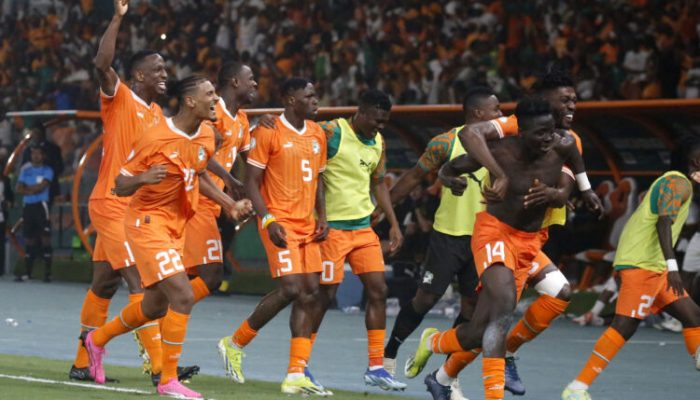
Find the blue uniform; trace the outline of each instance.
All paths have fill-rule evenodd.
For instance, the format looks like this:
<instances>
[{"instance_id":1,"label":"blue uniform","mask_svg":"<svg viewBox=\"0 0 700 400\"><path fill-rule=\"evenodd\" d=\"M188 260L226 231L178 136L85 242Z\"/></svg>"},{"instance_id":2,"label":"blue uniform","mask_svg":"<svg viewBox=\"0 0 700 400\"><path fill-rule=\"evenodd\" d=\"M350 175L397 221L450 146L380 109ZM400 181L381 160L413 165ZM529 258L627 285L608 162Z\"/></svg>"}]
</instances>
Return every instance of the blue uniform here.
<instances>
[{"instance_id":1,"label":"blue uniform","mask_svg":"<svg viewBox=\"0 0 700 400\"><path fill-rule=\"evenodd\" d=\"M18 181L27 186L32 186L40 183L45 180L50 183L53 179L54 173L51 167L45 165L39 166L35 166L31 163L27 163L22 167ZM26 195L22 198L25 205L31 204L35 204L49 201L49 185L44 190L39 193L30 195Z\"/></svg>"}]
</instances>

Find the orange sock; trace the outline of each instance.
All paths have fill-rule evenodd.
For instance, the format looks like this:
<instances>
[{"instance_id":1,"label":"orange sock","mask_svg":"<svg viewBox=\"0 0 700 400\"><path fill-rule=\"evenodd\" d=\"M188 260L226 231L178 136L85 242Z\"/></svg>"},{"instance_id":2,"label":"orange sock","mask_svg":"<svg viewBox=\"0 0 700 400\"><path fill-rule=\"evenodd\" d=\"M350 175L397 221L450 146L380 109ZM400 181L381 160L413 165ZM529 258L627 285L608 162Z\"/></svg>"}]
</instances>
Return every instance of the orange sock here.
<instances>
[{"instance_id":1,"label":"orange sock","mask_svg":"<svg viewBox=\"0 0 700 400\"><path fill-rule=\"evenodd\" d=\"M95 345L102 347L113 338L137 328L149 321L144 315L141 307L141 303L139 300L138 302L130 303L120 311L119 315L98 329L94 330L92 335Z\"/></svg>"},{"instance_id":2,"label":"orange sock","mask_svg":"<svg viewBox=\"0 0 700 400\"><path fill-rule=\"evenodd\" d=\"M233 344L240 348L244 347L252 341L257 335L257 331L251 328L249 324L247 319L243 321L243 322L232 336L232 340Z\"/></svg>"},{"instance_id":3,"label":"orange sock","mask_svg":"<svg viewBox=\"0 0 700 400\"><path fill-rule=\"evenodd\" d=\"M160 373L162 368L162 358L161 337L161 333L158 321L149 321L149 322L134 330L150 359L152 373ZM135 294L130 294L129 299L130 303L141 302L145 294L139 293Z\"/></svg>"},{"instance_id":4,"label":"orange sock","mask_svg":"<svg viewBox=\"0 0 700 400\"><path fill-rule=\"evenodd\" d=\"M431 350L435 353L439 353L448 354L466 351L461 346L457 337L457 328L453 328L446 331L438 333L433 336L431 340Z\"/></svg>"},{"instance_id":5,"label":"orange sock","mask_svg":"<svg viewBox=\"0 0 700 400\"><path fill-rule=\"evenodd\" d=\"M310 357L311 349L311 343L310 338L300 337L294 337L291 339L290 352L290 356L288 369L288 373L303 373Z\"/></svg>"},{"instance_id":6,"label":"orange sock","mask_svg":"<svg viewBox=\"0 0 700 400\"><path fill-rule=\"evenodd\" d=\"M176 312L169 308L167 314L163 319L162 342L162 363L161 384L166 384L172 379L178 379L177 370L178 361L179 361L186 334L189 315Z\"/></svg>"},{"instance_id":7,"label":"orange sock","mask_svg":"<svg viewBox=\"0 0 700 400\"><path fill-rule=\"evenodd\" d=\"M486 400L500 400L504 399L505 371L505 358L488 358L484 357L482 367L483 381L485 397Z\"/></svg>"},{"instance_id":8,"label":"orange sock","mask_svg":"<svg viewBox=\"0 0 700 400\"><path fill-rule=\"evenodd\" d=\"M452 353L445 362L443 366L448 376L452 378L456 378L463 369L474 361L480 354L483 349L479 348L463 352Z\"/></svg>"},{"instance_id":9,"label":"orange sock","mask_svg":"<svg viewBox=\"0 0 700 400\"><path fill-rule=\"evenodd\" d=\"M375 330L367 330L368 345L369 366L371 370L374 367L383 367L384 347L385 337L386 333L385 329L377 329Z\"/></svg>"},{"instance_id":10,"label":"orange sock","mask_svg":"<svg viewBox=\"0 0 700 400\"><path fill-rule=\"evenodd\" d=\"M694 356L697 350L700 345L700 327L696 327L692 328L687 328L683 329L683 334L688 353L692 356Z\"/></svg>"},{"instance_id":11,"label":"orange sock","mask_svg":"<svg viewBox=\"0 0 700 400\"><path fill-rule=\"evenodd\" d=\"M511 331L507 339L507 351L513 353L523 344L532 340L543 331L548 328L551 322L565 311L569 304L569 302L547 295L541 295L538 299L533 302L527 310L522 318Z\"/></svg>"},{"instance_id":12,"label":"orange sock","mask_svg":"<svg viewBox=\"0 0 700 400\"><path fill-rule=\"evenodd\" d=\"M576 380L588 385L592 383L625 344L625 339L613 328L608 328L599 339L594 346L593 351L586 364L577 377Z\"/></svg>"},{"instance_id":13,"label":"orange sock","mask_svg":"<svg viewBox=\"0 0 700 400\"><path fill-rule=\"evenodd\" d=\"M195 303L197 303L204 298L208 296L210 292L206 284L201 277L196 277L190 281L194 294L195 299Z\"/></svg>"},{"instance_id":14,"label":"orange sock","mask_svg":"<svg viewBox=\"0 0 700 400\"><path fill-rule=\"evenodd\" d=\"M92 292L92 290L88 290L85 297L81 312L81 330L94 330L104 325L107 319L109 306L111 299L107 299L99 297ZM74 364L76 368L85 368L89 366L89 361L87 353L81 342L79 341Z\"/></svg>"}]
</instances>

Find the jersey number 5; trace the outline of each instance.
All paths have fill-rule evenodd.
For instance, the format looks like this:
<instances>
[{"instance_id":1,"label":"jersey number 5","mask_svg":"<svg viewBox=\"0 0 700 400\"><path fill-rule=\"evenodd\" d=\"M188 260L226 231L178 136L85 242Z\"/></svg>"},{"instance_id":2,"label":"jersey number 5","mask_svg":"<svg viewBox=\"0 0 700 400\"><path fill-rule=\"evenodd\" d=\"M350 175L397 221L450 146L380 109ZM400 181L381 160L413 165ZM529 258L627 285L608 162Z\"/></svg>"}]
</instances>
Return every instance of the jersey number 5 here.
<instances>
[{"instance_id":1,"label":"jersey number 5","mask_svg":"<svg viewBox=\"0 0 700 400\"><path fill-rule=\"evenodd\" d=\"M304 182L308 182L312 181L313 176L313 172L311 168L310 161L302 158L301 163L301 168L303 175L302 174L302 179Z\"/></svg>"}]
</instances>

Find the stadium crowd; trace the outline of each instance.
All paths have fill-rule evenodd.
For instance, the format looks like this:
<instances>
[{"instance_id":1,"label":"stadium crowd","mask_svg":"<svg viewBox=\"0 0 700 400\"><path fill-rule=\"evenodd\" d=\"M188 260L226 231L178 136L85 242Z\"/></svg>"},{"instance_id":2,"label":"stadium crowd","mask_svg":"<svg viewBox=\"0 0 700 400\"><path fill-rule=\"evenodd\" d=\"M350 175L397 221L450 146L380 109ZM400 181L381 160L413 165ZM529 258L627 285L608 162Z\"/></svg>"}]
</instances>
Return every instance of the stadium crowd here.
<instances>
[{"instance_id":1,"label":"stadium crowd","mask_svg":"<svg viewBox=\"0 0 700 400\"><path fill-rule=\"evenodd\" d=\"M700 83L699 21L696 2L683 0L550 1L542 0L527 2L488 0L463 2L454 0L361 2L347 1L238 0L234 1L138 0L120 35L117 65L118 73L124 73L124 61L137 49L153 48L163 53L175 78L199 70L214 74L223 58L238 58L254 66L261 86L257 105L274 105L275 90L283 76L307 76L317 82L322 105L347 105L367 86L375 86L390 93L397 104L458 103L464 88L473 83L488 83L503 101L516 99L532 85L541 66L554 61L567 66L578 79L578 95L582 99L699 97ZM24 1L0 0L0 93L3 99L0 111L48 109L95 109L99 103L91 61L112 9L109 3L89 0L53 0ZM8 137L10 129L0 129L0 141L7 145L17 138Z\"/></svg>"}]
</instances>

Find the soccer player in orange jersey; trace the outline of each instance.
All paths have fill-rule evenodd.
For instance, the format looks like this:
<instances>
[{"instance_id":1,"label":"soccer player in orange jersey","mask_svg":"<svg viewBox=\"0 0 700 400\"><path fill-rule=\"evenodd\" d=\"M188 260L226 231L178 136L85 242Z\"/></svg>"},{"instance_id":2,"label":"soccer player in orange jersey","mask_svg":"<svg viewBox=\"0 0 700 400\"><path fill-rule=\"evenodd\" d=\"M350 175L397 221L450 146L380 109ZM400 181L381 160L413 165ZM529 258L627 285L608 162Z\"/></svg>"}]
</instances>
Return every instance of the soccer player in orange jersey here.
<instances>
[{"instance_id":1,"label":"soccer player in orange jersey","mask_svg":"<svg viewBox=\"0 0 700 400\"><path fill-rule=\"evenodd\" d=\"M114 58L116 40L121 22L128 9L128 1L116 0L115 13L101 40L94 62L100 84L101 114L104 129L102 158L96 183L91 194L88 206L91 222L97 233L93 258L93 277L91 286L86 295L81 312L81 331L94 329L103 325L107 319L109 303L123 279L127 282L130 294L129 301L136 302L143 298L143 290L133 254L124 234L123 220L129 199L125 197L118 197L110 192L114 180L133 147L134 142L140 138L144 131L163 120L163 114L155 99L164 93L167 74L163 58L156 51L146 50L139 51L130 59L128 72L130 76L128 84L123 83L111 65ZM145 358L150 359L150 365L146 364L155 385L159 376L161 353L159 325L154 322L145 325L135 333L146 350ZM83 345L79 344L75 360L69 374L70 379L92 380L88 370L88 358ZM182 377L189 377L198 370L197 366L182 371Z\"/></svg>"},{"instance_id":2,"label":"soccer player in orange jersey","mask_svg":"<svg viewBox=\"0 0 700 400\"><path fill-rule=\"evenodd\" d=\"M311 120L317 114L318 100L312 83L302 78L290 78L283 84L281 92L284 112L275 122L275 129L260 127L253 131L245 187L259 218L261 238L267 254L271 274L278 287L264 297L253 312L239 327L233 335L222 338L219 343L219 349L226 365L227 372L236 382L243 383L244 379L241 369L242 348L252 341L259 330L285 307L292 303L290 325L292 336L288 374L281 386L282 392L327 395L325 389L313 383L304 373L311 351L312 314L322 268L319 242L328 234L323 195L323 183L319 176L326 166L326 136L322 129Z\"/></svg>"},{"instance_id":3,"label":"soccer player in orange jersey","mask_svg":"<svg viewBox=\"0 0 700 400\"><path fill-rule=\"evenodd\" d=\"M240 107L252 103L257 94L257 85L250 67L239 62L228 62L220 68L218 80L218 94L221 96L216 106L217 118L214 125L222 137L222 144L209 164L218 165L221 169L218 174L209 172L211 178L221 190L225 182L218 175L222 175L232 179L229 174L238 154L248 151L250 142L249 122L246 114ZM221 207L207 197L201 197L198 212L186 223L184 265L190 275L196 275L191 282L194 290L196 303L220 286L223 276L223 248L217 222ZM232 190L236 183L230 182L225 185Z\"/></svg>"},{"instance_id":4,"label":"soccer player in orange jersey","mask_svg":"<svg viewBox=\"0 0 700 400\"><path fill-rule=\"evenodd\" d=\"M147 131L135 145L132 155L120 170L113 193L122 196L132 196L123 223L145 290L144 300L127 305L118 316L100 328L86 333L84 341L90 360L90 371L96 382L103 383L105 379L102 361L105 352L104 347L112 338L137 328L148 321L162 317L162 373L157 389L159 394L177 397L202 398L200 394L185 387L178 381L177 366L185 336L189 315L194 304L194 293L181 259L184 245L183 233L187 220L197 212L200 192L220 205L231 218L245 217L253 209L249 200L235 202L212 182L205 171L209 160L214 155L214 131L202 120L214 120L216 116L215 106L218 100L214 87L205 77L192 76L175 83L171 89L179 101L179 111L173 118L169 118Z\"/></svg>"}]
</instances>

